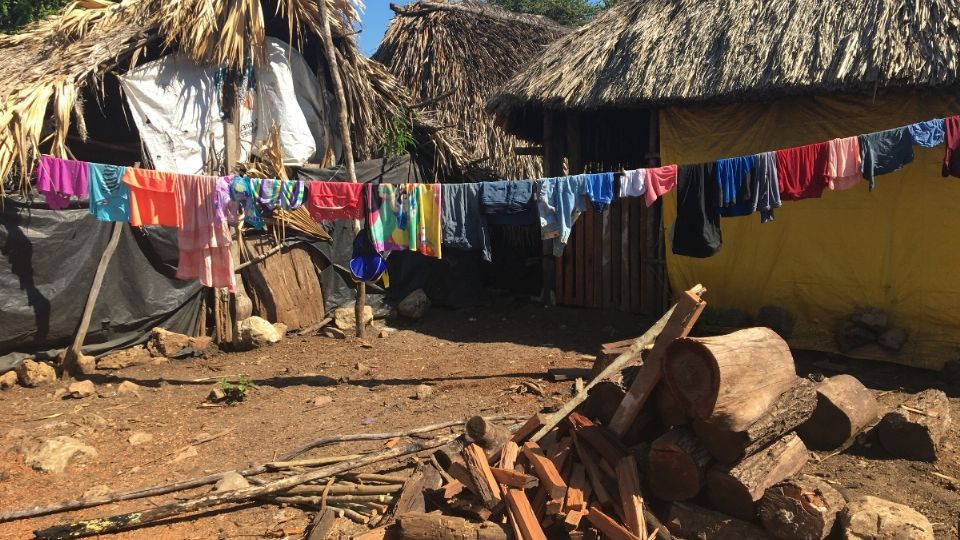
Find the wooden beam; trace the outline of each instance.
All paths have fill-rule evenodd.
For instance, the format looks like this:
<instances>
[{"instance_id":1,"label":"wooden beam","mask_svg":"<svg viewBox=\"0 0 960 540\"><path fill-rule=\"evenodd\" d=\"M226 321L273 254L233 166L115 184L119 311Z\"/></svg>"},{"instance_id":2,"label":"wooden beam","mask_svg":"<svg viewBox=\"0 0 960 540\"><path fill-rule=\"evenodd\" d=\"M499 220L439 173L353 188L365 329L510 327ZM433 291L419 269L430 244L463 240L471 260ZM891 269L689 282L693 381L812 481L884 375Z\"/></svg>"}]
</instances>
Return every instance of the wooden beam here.
<instances>
[{"instance_id":1,"label":"wooden beam","mask_svg":"<svg viewBox=\"0 0 960 540\"><path fill-rule=\"evenodd\" d=\"M551 500L565 497L567 486L553 462L545 456L542 449L535 442L526 442L522 448L522 452L532 466L548 496Z\"/></svg>"}]
</instances>

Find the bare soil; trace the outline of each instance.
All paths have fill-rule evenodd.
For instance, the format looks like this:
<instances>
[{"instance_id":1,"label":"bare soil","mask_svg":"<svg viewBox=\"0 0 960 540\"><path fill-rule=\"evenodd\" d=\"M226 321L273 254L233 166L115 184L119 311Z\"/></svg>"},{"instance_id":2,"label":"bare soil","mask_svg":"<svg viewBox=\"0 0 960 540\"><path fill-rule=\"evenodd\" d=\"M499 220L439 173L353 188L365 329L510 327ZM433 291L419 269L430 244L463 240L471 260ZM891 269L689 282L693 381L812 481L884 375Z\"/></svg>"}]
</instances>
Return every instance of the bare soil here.
<instances>
[{"instance_id":1,"label":"bare soil","mask_svg":"<svg viewBox=\"0 0 960 540\"><path fill-rule=\"evenodd\" d=\"M549 367L586 368L601 343L639 336L648 324L630 315L542 306L503 300L491 307L455 311L433 309L426 318L385 338L371 337L366 345L358 340L317 337L289 337L280 344L244 353L223 354L204 359L177 360L99 373L93 379L103 396L112 396L118 383L128 380L144 387L138 396L91 397L79 400L53 398L56 386L0 391L0 509L7 510L75 499L99 485L122 491L260 464L324 435L394 431L478 414L530 414L564 402L570 395L572 383L546 381ZM821 454L806 468L850 494L870 494L913 506L931 519L939 538L957 539L960 482L948 478L960 478L960 403L954 390L951 401L954 423L941 459L936 465L891 459L869 438L838 455ZM300 509L254 503L229 512L215 511L112 536L125 539L301 538L311 516ZM845 368L877 391L883 404L894 407L910 392L944 385L938 374L888 365L848 362ZM24 464L23 449L60 434L75 437L98 449L98 458L60 474L37 473ZM147 508L210 490L204 489L0 525L0 540L30 538L33 530L56 524ZM206 396L219 378L234 378L243 373L257 384L244 402L232 407L204 407ZM352 454L384 447L384 441L327 446L310 452L315 456ZM812 363L826 358L820 353L797 353L799 371L805 375L818 370ZM136 432L153 434L153 441L133 447L127 440ZM425 399L415 399L416 386L430 384L434 392ZM517 391L526 380L542 387L543 394ZM318 407L311 402L322 395L333 401ZM220 434L216 439L198 445L193 442ZM355 531L355 525L344 523L344 530Z\"/></svg>"}]
</instances>

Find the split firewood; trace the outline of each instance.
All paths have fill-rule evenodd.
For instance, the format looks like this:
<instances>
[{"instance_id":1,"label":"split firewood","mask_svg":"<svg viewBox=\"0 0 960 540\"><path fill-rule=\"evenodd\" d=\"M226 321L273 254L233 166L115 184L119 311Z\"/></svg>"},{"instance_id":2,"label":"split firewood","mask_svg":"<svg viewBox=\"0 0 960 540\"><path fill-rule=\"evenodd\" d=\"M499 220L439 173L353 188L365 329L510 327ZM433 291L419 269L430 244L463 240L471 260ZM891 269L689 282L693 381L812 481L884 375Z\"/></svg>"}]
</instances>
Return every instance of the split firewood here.
<instances>
[{"instance_id":1,"label":"split firewood","mask_svg":"<svg viewBox=\"0 0 960 540\"><path fill-rule=\"evenodd\" d=\"M516 443L521 443L537 432L551 420L551 416L549 415L539 413L532 416L515 432L510 440Z\"/></svg>"},{"instance_id":2,"label":"split firewood","mask_svg":"<svg viewBox=\"0 0 960 540\"><path fill-rule=\"evenodd\" d=\"M767 412L777 399L795 383L796 375L794 361L787 344L778 334L767 328L752 328L721 336L702 338L682 338L672 343L667 351L668 360L665 364L665 377L674 395L682 404L688 415L728 431L736 432L745 430Z\"/></svg>"},{"instance_id":3,"label":"split firewood","mask_svg":"<svg viewBox=\"0 0 960 540\"><path fill-rule=\"evenodd\" d=\"M545 490L549 500L560 499L562 500L566 493L567 486L553 462L548 459L544 454L541 448L535 443L528 442L523 444L522 451L523 454L531 465L540 481L541 485Z\"/></svg>"},{"instance_id":4,"label":"split firewood","mask_svg":"<svg viewBox=\"0 0 960 540\"><path fill-rule=\"evenodd\" d=\"M643 500L637 464L634 456L626 456L618 463L616 468L620 498L626 527L629 531L639 538L645 539L647 534Z\"/></svg>"},{"instance_id":5,"label":"split firewood","mask_svg":"<svg viewBox=\"0 0 960 540\"><path fill-rule=\"evenodd\" d=\"M607 538L611 540L640 540L640 538L632 533L622 525L596 507L591 507L586 516L589 521Z\"/></svg>"},{"instance_id":6,"label":"split firewood","mask_svg":"<svg viewBox=\"0 0 960 540\"><path fill-rule=\"evenodd\" d=\"M710 455L690 429L682 427L677 427L667 432L651 444L648 460L648 482L651 492L658 498L668 501L680 501L689 499L697 495L703 487L707 469L712 460Z\"/></svg>"},{"instance_id":7,"label":"split firewood","mask_svg":"<svg viewBox=\"0 0 960 540\"><path fill-rule=\"evenodd\" d=\"M764 528L777 538L785 540L821 540L829 535L839 512L846 506L846 500L838 491L824 481L811 476L803 475L781 482L767 489L760 503L759 512Z\"/></svg>"},{"instance_id":8,"label":"split firewood","mask_svg":"<svg viewBox=\"0 0 960 540\"><path fill-rule=\"evenodd\" d=\"M764 450L745 459L733 467L715 466L707 472L707 482L709 498L716 508L732 516L744 519L753 519L755 511L755 503L760 500L767 488L798 473L806 463L809 457L809 452L797 434L791 433Z\"/></svg>"},{"instance_id":9,"label":"split firewood","mask_svg":"<svg viewBox=\"0 0 960 540\"><path fill-rule=\"evenodd\" d=\"M554 443L547 447L542 447L545 455L554 465L559 472L564 469L572 453L573 440L571 435L565 435Z\"/></svg>"},{"instance_id":10,"label":"split firewood","mask_svg":"<svg viewBox=\"0 0 960 540\"><path fill-rule=\"evenodd\" d=\"M508 489L504 495L511 514L520 532L522 540L546 540L546 536L532 507L523 490L515 489Z\"/></svg>"},{"instance_id":11,"label":"split firewood","mask_svg":"<svg viewBox=\"0 0 960 540\"><path fill-rule=\"evenodd\" d=\"M571 414L568 420L574 432L575 436L584 439L599 454L612 470L627 453L615 434L603 426L594 423L583 415L575 412Z\"/></svg>"},{"instance_id":12,"label":"split firewood","mask_svg":"<svg viewBox=\"0 0 960 540\"><path fill-rule=\"evenodd\" d=\"M489 466L486 454L482 448L475 444L469 444L462 453L467 470L476 489L477 494L484 506L492 510L501 502L502 498L498 484Z\"/></svg>"},{"instance_id":13,"label":"split firewood","mask_svg":"<svg viewBox=\"0 0 960 540\"><path fill-rule=\"evenodd\" d=\"M399 493L399 497L393 510L394 514L404 514L412 512L426 512L426 501L425 492L441 488L442 479L440 474L431 462L420 465L403 486Z\"/></svg>"},{"instance_id":14,"label":"split firewood","mask_svg":"<svg viewBox=\"0 0 960 540\"><path fill-rule=\"evenodd\" d=\"M794 385L780 396L765 414L743 431L733 432L722 429L701 420L693 421L693 428L699 440L715 459L722 464L732 464L760 450L805 422L812 414L816 407L817 401L816 384L807 379L797 378Z\"/></svg>"},{"instance_id":15,"label":"split firewood","mask_svg":"<svg viewBox=\"0 0 960 540\"><path fill-rule=\"evenodd\" d=\"M506 540L510 537L503 528L492 522L487 522L476 524L465 519L437 514L409 513L397 516L401 533L401 537L408 540Z\"/></svg>"},{"instance_id":16,"label":"split firewood","mask_svg":"<svg viewBox=\"0 0 960 540\"><path fill-rule=\"evenodd\" d=\"M308 528L308 533L305 540L326 540L328 535L336 520L336 516L330 510L324 510L317 513Z\"/></svg>"},{"instance_id":17,"label":"split firewood","mask_svg":"<svg viewBox=\"0 0 960 540\"><path fill-rule=\"evenodd\" d=\"M475 494L478 494L478 490L470 473L462 458L451 462L446 471L460 486L456 486L453 482L448 482L448 486L454 485L450 490L455 490L461 487Z\"/></svg>"},{"instance_id":18,"label":"split firewood","mask_svg":"<svg viewBox=\"0 0 960 540\"><path fill-rule=\"evenodd\" d=\"M938 456L940 444L949 429L951 421L949 400L944 392L930 388L917 394L895 409L886 414L876 428L882 446L894 456L914 460L935 461Z\"/></svg>"},{"instance_id":19,"label":"split firewood","mask_svg":"<svg viewBox=\"0 0 960 540\"><path fill-rule=\"evenodd\" d=\"M509 431L490 422L481 416L474 416L465 421L465 437L468 442L476 444L484 450L489 458L497 453L507 441L511 439L512 434Z\"/></svg>"},{"instance_id":20,"label":"split firewood","mask_svg":"<svg viewBox=\"0 0 960 540\"><path fill-rule=\"evenodd\" d=\"M491 471L494 477L499 484L509 487L521 489L527 489L539 486L539 480L536 476L528 475L513 469L508 469L491 467Z\"/></svg>"},{"instance_id":21,"label":"split firewood","mask_svg":"<svg viewBox=\"0 0 960 540\"><path fill-rule=\"evenodd\" d=\"M675 535L684 538L703 540L772 540L772 536L749 522L739 520L718 512L687 503L675 502L670 505L664 522L669 531Z\"/></svg>"},{"instance_id":22,"label":"split firewood","mask_svg":"<svg viewBox=\"0 0 960 540\"><path fill-rule=\"evenodd\" d=\"M601 470L598 463L599 459L593 454L593 450L588 448L586 443L581 442L580 438L575 436L574 440L576 451L584 470L593 494L601 506L607 506L613 504L613 498L606 485L606 478L604 474Z\"/></svg>"},{"instance_id":23,"label":"split firewood","mask_svg":"<svg viewBox=\"0 0 960 540\"><path fill-rule=\"evenodd\" d=\"M685 410L680 402L674 395L668 384L660 383L654 393L654 401L657 414L662 424L668 427L687 424L689 420Z\"/></svg>"},{"instance_id":24,"label":"split firewood","mask_svg":"<svg viewBox=\"0 0 960 540\"><path fill-rule=\"evenodd\" d=\"M825 450L838 448L850 442L864 429L877 419L880 411L878 402L872 392L857 379L849 375L844 374L832 377L821 382L817 388L817 405L813 413L807 421L797 428L797 432L810 448Z\"/></svg>"}]
</instances>

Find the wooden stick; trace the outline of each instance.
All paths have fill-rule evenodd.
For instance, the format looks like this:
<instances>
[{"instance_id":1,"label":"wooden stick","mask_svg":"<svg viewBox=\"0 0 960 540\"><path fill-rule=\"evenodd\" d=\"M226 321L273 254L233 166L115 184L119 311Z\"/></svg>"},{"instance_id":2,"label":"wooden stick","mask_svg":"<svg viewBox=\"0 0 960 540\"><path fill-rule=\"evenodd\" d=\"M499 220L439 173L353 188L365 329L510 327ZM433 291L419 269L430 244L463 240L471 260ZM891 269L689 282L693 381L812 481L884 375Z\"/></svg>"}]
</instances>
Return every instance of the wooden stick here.
<instances>
[{"instance_id":1,"label":"wooden stick","mask_svg":"<svg viewBox=\"0 0 960 540\"><path fill-rule=\"evenodd\" d=\"M315 485L303 485L297 486L283 493L285 495L307 495L320 494L325 492L332 496L349 495L379 495L397 493L403 486L399 484L383 485L342 485L334 484L329 487L329 491L325 486Z\"/></svg>"},{"instance_id":2,"label":"wooden stick","mask_svg":"<svg viewBox=\"0 0 960 540\"><path fill-rule=\"evenodd\" d=\"M636 459L631 455L625 457L617 464L616 471L620 481L619 485L620 499L623 509L627 529L639 538L645 538L647 532L643 513L644 503L642 495Z\"/></svg>"},{"instance_id":3,"label":"wooden stick","mask_svg":"<svg viewBox=\"0 0 960 540\"><path fill-rule=\"evenodd\" d=\"M639 540L639 538L621 525L612 518L595 507L591 507L586 516L589 521L607 538L614 540Z\"/></svg>"},{"instance_id":4,"label":"wooden stick","mask_svg":"<svg viewBox=\"0 0 960 540\"><path fill-rule=\"evenodd\" d=\"M264 465L271 470L277 470L297 468L314 467L360 458L363 455L357 454L352 455L336 456L330 456L312 459L297 460L291 461L283 461L271 462Z\"/></svg>"}]
</instances>

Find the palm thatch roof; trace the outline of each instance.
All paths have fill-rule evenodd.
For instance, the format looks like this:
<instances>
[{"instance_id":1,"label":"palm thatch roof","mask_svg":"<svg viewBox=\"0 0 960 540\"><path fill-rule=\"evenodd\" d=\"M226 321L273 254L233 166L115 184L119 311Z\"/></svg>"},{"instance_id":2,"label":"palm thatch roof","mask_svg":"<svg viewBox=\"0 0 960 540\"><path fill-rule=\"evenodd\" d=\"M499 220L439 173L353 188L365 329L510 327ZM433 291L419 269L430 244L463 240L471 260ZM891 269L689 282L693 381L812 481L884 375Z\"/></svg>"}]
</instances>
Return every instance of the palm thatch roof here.
<instances>
[{"instance_id":1,"label":"palm thatch roof","mask_svg":"<svg viewBox=\"0 0 960 540\"><path fill-rule=\"evenodd\" d=\"M82 101L78 98L84 88L103 88L104 77L111 72L130 69L152 51L178 51L204 64L241 69L249 59L262 59L269 21L285 20L288 40L297 47L309 36L320 40L322 24L318 0L75 0L56 15L29 25L20 35L0 35L0 181L19 169L24 183L42 144L53 155L68 156L67 137L71 124L84 137ZM407 108L409 97L405 89L380 65L361 55L352 36L361 0L326 0L340 73L344 82L356 158L366 159L379 154L383 128ZM414 134L422 137L417 143L434 167L451 174L461 174L466 155L455 142L445 140L437 127L420 118L413 127ZM322 61L319 76L325 77L330 68Z\"/></svg>"},{"instance_id":2,"label":"palm thatch roof","mask_svg":"<svg viewBox=\"0 0 960 540\"><path fill-rule=\"evenodd\" d=\"M681 103L771 99L780 96L872 91L880 89L956 85L960 73L960 4L957 0L927 0L919 2L896 0L720 0L629 0L605 12L552 45L489 102L499 122L512 133L533 134L545 108L589 110L635 108Z\"/></svg>"},{"instance_id":3,"label":"palm thatch roof","mask_svg":"<svg viewBox=\"0 0 960 540\"><path fill-rule=\"evenodd\" d=\"M516 14L484 3L471 0L451 1L419 1L402 8L390 4L396 14L383 41L373 58L383 64L412 92L414 99L436 113L440 122L455 129L473 159L507 178L537 178L541 172L541 159L529 156L516 156L513 147L524 145L494 125L492 118L485 111L486 100L525 65L541 54L547 45L566 33L567 29L544 17Z\"/></svg>"}]
</instances>

